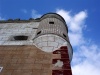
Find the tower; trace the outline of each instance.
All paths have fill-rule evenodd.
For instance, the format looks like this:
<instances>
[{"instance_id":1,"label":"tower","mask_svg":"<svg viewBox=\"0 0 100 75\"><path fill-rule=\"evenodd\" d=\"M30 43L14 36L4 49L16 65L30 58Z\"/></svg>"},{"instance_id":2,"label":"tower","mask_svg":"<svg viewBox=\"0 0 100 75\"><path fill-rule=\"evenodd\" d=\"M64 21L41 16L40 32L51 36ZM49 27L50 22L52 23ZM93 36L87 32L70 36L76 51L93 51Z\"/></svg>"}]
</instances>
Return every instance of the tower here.
<instances>
[{"instance_id":1,"label":"tower","mask_svg":"<svg viewBox=\"0 0 100 75\"><path fill-rule=\"evenodd\" d=\"M59 15L55 13L46 13L48 14L44 14L41 18L36 19L22 20L18 19L14 20L0 21L0 25L1 29L0 31L2 31L0 34L1 34L0 38L0 58L1 56L0 62L1 60L0 65L1 69L0 73L3 75L8 73L12 75L20 75L18 74L25 75L23 74L28 75L72 75L71 70L70 63L72 59L72 55L73 53L72 49L68 36L68 28L64 19Z\"/></svg>"}]
</instances>

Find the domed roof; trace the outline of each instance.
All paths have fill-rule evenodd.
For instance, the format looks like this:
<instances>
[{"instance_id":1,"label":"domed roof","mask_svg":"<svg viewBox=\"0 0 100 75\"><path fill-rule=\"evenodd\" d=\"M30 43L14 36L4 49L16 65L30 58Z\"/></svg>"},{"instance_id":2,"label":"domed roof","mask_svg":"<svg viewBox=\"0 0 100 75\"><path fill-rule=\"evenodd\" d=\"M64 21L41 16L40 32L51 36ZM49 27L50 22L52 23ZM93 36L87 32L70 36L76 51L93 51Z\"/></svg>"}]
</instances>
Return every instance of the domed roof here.
<instances>
[{"instance_id":1,"label":"domed roof","mask_svg":"<svg viewBox=\"0 0 100 75\"><path fill-rule=\"evenodd\" d=\"M42 20L46 18L56 18L60 20L64 23L66 24L65 19L64 21L63 17L56 13L46 13L48 14L44 14L41 18L41 20Z\"/></svg>"}]
</instances>

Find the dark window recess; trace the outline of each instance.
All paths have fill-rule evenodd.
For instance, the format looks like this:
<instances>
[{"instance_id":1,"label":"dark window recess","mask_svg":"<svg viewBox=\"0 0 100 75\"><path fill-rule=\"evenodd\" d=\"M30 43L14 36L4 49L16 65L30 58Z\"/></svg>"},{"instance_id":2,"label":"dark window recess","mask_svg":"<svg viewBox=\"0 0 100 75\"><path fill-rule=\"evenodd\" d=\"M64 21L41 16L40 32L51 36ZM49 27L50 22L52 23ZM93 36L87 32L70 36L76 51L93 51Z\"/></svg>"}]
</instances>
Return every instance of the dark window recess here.
<instances>
[{"instance_id":1,"label":"dark window recess","mask_svg":"<svg viewBox=\"0 0 100 75\"><path fill-rule=\"evenodd\" d=\"M28 36L20 35L18 36L14 36L14 40L16 41L27 40L28 38Z\"/></svg>"},{"instance_id":2,"label":"dark window recess","mask_svg":"<svg viewBox=\"0 0 100 75\"><path fill-rule=\"evenodd\" d=\"M49 24L54 24L54 22L52 21L50 21Z\"/></svg>"},{"instance_id":3,"label":"dark window recess","mask_svg":"<svg viewBox=\"0 0 100 75\"><path fill-rule=\"evenodd\" d=\"M65 36L67 35L63 34L64 37L67 37Z\"/></svg>"},{"instance_id":4,"label":"dark window recess","mask_svg":"<svg viewBox=\"0 0 100 75\"><path fill-rule=\"evenodd\" d=\"M40 30L37 34L37 35L41 33L41 32Z\"/></svg>"},{"instance_id":5,"label":"dark window recess","mask_svg":"<svg viewBox=\"0 0 100 75\"><path fill-rule=\"evenodd\" d=\"M39 29L37 28L31 28L34 29Z\"/></svg>"}]
</instances>

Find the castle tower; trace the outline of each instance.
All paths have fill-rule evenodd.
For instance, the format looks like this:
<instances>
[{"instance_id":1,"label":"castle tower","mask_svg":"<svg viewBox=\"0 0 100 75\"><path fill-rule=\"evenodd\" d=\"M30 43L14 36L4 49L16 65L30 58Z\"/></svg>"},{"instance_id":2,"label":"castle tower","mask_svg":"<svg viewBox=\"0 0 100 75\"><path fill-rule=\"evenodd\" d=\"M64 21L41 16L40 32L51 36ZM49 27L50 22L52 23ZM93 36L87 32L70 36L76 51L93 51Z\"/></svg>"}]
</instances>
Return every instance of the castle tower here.
<instances>
[{"instance_id":1,"label":"castle tower","mask_svg":"<svg viewBox=\"0 0 100 75\"><path fill-rule=\"evenodd\" d=\"M55 13L49 13L42 16L42 17L37 19L23 20L18 19L14 20L2 21L0 21L0 25L1 29L0 30L1 34L0 39L0 75L8 75L6 74L15 75L53 75L72 75L70 63L72 59L72 55L73 53L72 49L68 36L68 29L65 20L59 15Z\"/></svg>"}]
</instances>

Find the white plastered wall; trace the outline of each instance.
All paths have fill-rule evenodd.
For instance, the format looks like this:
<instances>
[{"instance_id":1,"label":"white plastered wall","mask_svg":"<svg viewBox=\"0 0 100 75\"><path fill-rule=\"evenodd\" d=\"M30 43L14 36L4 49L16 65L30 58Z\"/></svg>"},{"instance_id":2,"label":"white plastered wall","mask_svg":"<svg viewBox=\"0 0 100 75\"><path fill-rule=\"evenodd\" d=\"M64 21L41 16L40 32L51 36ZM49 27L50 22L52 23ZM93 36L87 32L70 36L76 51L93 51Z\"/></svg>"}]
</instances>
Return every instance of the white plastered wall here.
<instances>
[{"instance_id":1,"label":"white plastered wall","mask_svg":"<svg viewBox=\"0 0 100 75\"><path fill-rule=\"evenodd\" d=\"M58 49L62 46L67 46L68 48L68 50L70 61L72 57L72 49L70 45L66 40L59 36L54 34L44 34L46 35L42 35L34 39L33 41L36 46L37 47L43 51L48 52L52 52Z\"/></svg>"},{"instance_id":2,"label":"white plastered wall","mask_svg":"<svg viewBox=\"0 0 100 75\"><path fill-rule=\"evenodd\" d=\"M34 38L37 30L36 28L38 28L39 24L39 22L31 22L27 23L0 23L0 45L32 45L33 43L32 39ZM29 40L23 41L11 41L11 39L14 35L15 37L17 35L24 35L29 36L28 39Z\"/></svg>"}]
</instances>

